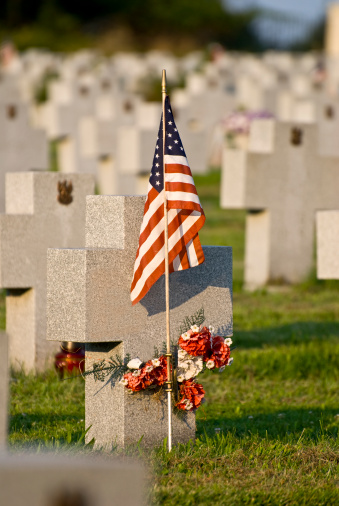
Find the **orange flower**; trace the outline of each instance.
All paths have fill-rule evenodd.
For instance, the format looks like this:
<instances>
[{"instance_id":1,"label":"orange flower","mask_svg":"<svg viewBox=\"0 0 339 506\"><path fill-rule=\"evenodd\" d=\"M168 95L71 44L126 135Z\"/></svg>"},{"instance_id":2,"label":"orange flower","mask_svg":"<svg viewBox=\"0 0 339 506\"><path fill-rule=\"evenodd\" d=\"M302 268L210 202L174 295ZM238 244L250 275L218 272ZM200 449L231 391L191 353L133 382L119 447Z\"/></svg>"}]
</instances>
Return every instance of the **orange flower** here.
<instances>
[{"instance_id":1,"label":"orange flower","mask_svg":"<svg viewBox=\"0 0 339 506\"><path fill-rule=\"evenodd\" d=\"M179 343L180 347L188 353L193 356L201 356L206 354L210 349L211 343L210 345L211 334L207 327L203 327L200 332L193 332L192 330L186 333L187 337L180 336Z\"/></svg>"},{"instance_id":2,"label":"orange flower","mask_svg":"<svg viewBox=\"0 0 339 506\"><path fill-rule=\"evenodd\" d=\"M138 371L140 373L138 376L130 372L124 375L124 379L128 380L127 388L132 390L133 391L139 391L143 389L143 383L141 373L142 372Z\"/></svg>"},{"instance_id":3,"label":"orange flower","mask_svg":"<svg viewBox=\"0 0 339 506\"><path fill-rule=\"evenodd\" d=\"M153 384L158 385L160 386L164 384L167 379L167 360L165 356L160 356L162 357L159 357L160 362L160 366L154 368L152 372L153 382Z\"/></svg>"},{"instance_id":4,"label":"orange flower","mask_svg":"<svg viewBox=\"0 0 339 506\"><path fill-rule=\"evenodd\" d=\"M144 384L146 389L148 386L155 385L160 386L164 384L167 379L167 361L165 356L159 357L160 365L156 367L153 365L152 360L149 360L142 369L142 373L144 377Z\"/></svg>"},{"instance_id":5,"label":"orange flower","mask_svg":"<svg viewBox=\"0 0 339 506\"><path fill-rule=\"evenodd\" d=\"M211 348L208 352L204 357L204 361L207 362L210 360L214 361L216 369L223 366L227 365L230 355L230 347L225 343L225 339L220 336L214 336L211 340Z\"/></svg>"},{"instance_id":6,"label":"orange flower","mask_svg":"<svg viewBox=\"0 0 339 506\"><path fill-rule=\"evenodd\" d=\"M159 359L160 365L155 367L150 359L141 369L137 369L132 372L126 373L123 378L127 383L125 387L135 392L146 389L152 385L156 386L160 386L164 384L167 379L167 361L165 356L161 356Z\"/></svg>"},{"instance_id":7,"label":"orange flower","mask_svg":"<svg viewBox=\"0 0 339 506\"><path fill-rule=\"evenodd\" d=\"M181 399L175 406L179 409L190 411L199 407L204 397L205 392L202 385L196 382L192 379L183 382L180 387L180 393Z\"/></svg>"}]
</instances>

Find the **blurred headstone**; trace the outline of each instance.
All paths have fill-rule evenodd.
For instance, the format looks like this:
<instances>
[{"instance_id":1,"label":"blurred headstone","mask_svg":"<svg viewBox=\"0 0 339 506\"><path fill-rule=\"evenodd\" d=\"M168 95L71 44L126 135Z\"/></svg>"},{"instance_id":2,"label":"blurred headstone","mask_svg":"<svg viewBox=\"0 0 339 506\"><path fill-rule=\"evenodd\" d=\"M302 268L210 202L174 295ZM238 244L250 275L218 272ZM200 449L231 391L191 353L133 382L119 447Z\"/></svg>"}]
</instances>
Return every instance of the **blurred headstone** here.
<instances>
[{"instance_id":1,"label":"blurred headstone","mask_svg":"<svg viewBox=\"0 0 339 506\"><path fill-rule=\"evenodd\" d=\"M9 40L6 40L0 44L0 74L11 75L15 75L19 73L22 69L22 64L18 53L14 45L14 43Z\"/></svg>"},{"instance_id":2,"label":"blurred headstone","mask_svg":"<svg viewBox=\"0 0 339 506\"><path fill-rule=\"evenodd\" d=\"M339 157L339 145L338 141L339 131L339 101L330 98L324 99L317 104L317 121L319 136L319 154L323 156L332 156Z\"/></svg>"},{"instance_id":3,"label":"blurred headstone","mask_svg":"<svg viewBox=\"0 0 339 506\"><path fill-rule=\"evenodd\" d=\"M333 3L328 6L327 11L326 23L325 40L326 67L327 79L327 91L333 96L338 96L339 76L339 6L337 3Z\"/></svg>"},{"instance_id":4,"label":"blurred headstone","mask_svg":"<svg viewBox=\"0 0 339 506\"><path fill-rule=\"evenodd\" d=\"M33 455L26 454L18 455L0 454L0 475L1 505L11 506L110 506L114 504L128 506L140 506L145 505L147 485L145 468L139 463L110 457L105 459L94 458L88 455L79 456L42 454Z\"/></svg>"},{"instance_id":5,"label":"blurred headstone","mask_svg":"<svg viewBox=\"0 0 339 506\"><path fill-rule=\"evenodd\" d=\"M45 133L41 130L34 129L29 122L27 106L16 102L5 102L0 98L0 203L0 212L5 212L5 174L9 172L13 172L38 169L45 170L49 169L48 152L48 145Z\"/></svg>"},{"instance_id":6,"label":"blurred headstone","mask_svg":"<svg viewBox=\"0 0 339 506\"><path fill-rule=\"evenodd\" d=\"M332 210L330 211L318 211L316 215L317 252L317 277L320 279L339 279L339 257L338 253L339 243L339 210Z\"/></svg>"},{"instance_id":7,"label":"blurred headstone","mask_svg":"<svg viewBox=\"0 0 339 506\"><path fill-rule=\"evenodd\" d=\"M121 174L127 174L136 176L143 173L149 174L151 164L155 146L155 133L158 132L161 113L161 104L156 102L143 103L138 104L135 124L127 126L123 126L118 129L117 146L117 163Z\"/></svg>"},{"instance_id":8,"label":"blurred headstone","mask_svg":"<svg viewBox=\"0 0 339 506\"><path fill-rule=\"evenodd\" d=\"M339 58L339 5L333 2L333 3L329 5L327 9L326 28L325 47L325 51L328 56L335 57Z\"/></svg>"}]
</instances>

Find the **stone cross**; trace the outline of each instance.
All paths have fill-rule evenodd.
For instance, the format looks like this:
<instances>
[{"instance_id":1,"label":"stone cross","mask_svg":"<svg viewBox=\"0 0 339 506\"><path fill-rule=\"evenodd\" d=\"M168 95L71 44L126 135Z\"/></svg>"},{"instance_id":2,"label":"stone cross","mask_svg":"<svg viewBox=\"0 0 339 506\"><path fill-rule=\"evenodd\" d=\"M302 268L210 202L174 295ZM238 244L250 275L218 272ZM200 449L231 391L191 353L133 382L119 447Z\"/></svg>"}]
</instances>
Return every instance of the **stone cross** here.
<instances>
[{"instance_id":1,"label":"stone cross","mask_svg":"<svg viewBox=\"0 0 339 506\"><path fill-rule=\"evenodd\" d=\"M317 211L316 216L317 254L317 277L320 279L339 279L339 259L338 255L339 235L339 210L332 210L330 211Z\"/></svg>"},{"instance_id":2,"label":"stone cross","mask_svg":"<svg viewBox=\"0 0 339 506\"><path fill-rule=\"evenodd\" d=\"M144 196L88 196L87 201L86 226L86 249L50 249L48 253L48 279L47 340L66 340L86 343L86 369L91 368L96 361L118 356L124 357L128 354L146 361L154 357L154 347L162 350L165 339L165 310L164 279L163 275L141 301L133 307L130 300L130 288L145 200ZM86 380L86 427L90 427L87 439L95 438L97 447L117 445L121 447L137 442L142 436L144 445L150 446L161 442L167 436L167 407L163 397L158 398L146 392L133 396L120 384L95 382L90 375ZM208 324L212 325L223 335L232 335L232 249L228 247L204 247L205 261L201 266L170 274L171 340L178 342L180 325L185 317L193 315L203 306ZM195 437L195 417L193 413L187 413L182 419L174 415L173 442L184 442Z\"/></svg>"},{"instance_id":3,"label":"stone cross","mask_svg":"<svg viewBox=\"0 0 339 506\"><path fill-rule=\"evenodd\" d=\"M7 335L3 332L0 331L0 448L5 446L7 440L8 418L8 387L9 383L8 370L8 346Z\"/></svg>"},{"instance_id":4,"label":"stone cross","mask_svg":"<svg viewBox=\"0 0 339 506\"><path fill-rule=\"evenodd\" d=\"M0 212L5 212L5 174L9 172L15 172L21 170L34 170L38 169L45 170L48 168L48 146L45 133L41 130L34 129L29 123L28 112L27 107L15 101L3 102L1 100L0 105L0 208Z\"/></svg>"},{"instance_id":5,"label":"stone cross","mask_svg":"<svg viewBox=\"0 0 339 506\"><path fill-rule=\"evenodd\" d=\"M6 300L6 329L8 334L10 359L14 366L24 365L26 370L44 367L55 346L46 341L46 262L47 248L56 246L73 247L83 246L85 241L85 196L94 192L94 178L89 175L68 175L67 180L60 174L48 172L7 173L6 180L6 214L0 215L0 288L8 288Z\"/></svg>"},{"instance_id":6,"label":"stone cross","mask_svg":"<svg viewBox=\"0 0 339 506\"><path fill-rule=\"evenodd\" d=\"M290 283L300 282L309 274L313 261L313 248L315 213L317 209L334 209L338 207L339 167L339 158L318 156L318 135L316 127L311 125L296 125L285 123L276 123L272 120L263 120L253 123L248 151L232 150L225 150L224 155L221 191L221 208L244 208L250 211L246 221L245 268L245 283L248 289L255 289L274 279Z\"/></svg>"}]
</instances>

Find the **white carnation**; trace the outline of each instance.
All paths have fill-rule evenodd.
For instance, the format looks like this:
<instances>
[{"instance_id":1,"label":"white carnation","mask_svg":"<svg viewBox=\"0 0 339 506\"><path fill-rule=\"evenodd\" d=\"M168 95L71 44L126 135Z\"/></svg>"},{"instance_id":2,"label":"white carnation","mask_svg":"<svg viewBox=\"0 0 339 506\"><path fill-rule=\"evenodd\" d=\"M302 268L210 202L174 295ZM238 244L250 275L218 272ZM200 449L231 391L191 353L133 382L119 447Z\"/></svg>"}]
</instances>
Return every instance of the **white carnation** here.
<instances>
[{"instance_id":1,"label":"white carnation","mask_svg":"<svg viewBox=\"0 0 339 506\"><path fill-rule=\"evenodd\" d=\"M191 410L193 408L193 404L191 402L187 402L186 404L186 408L184 409L188 410Z\"/></svg>"},{"instance_id":2,"label":"white carnation","mask_svg":"<svg viewBox=\"0 0 339 506\"><path fill-rule=\"evenodd\" d=\"M179 368L182 369L186 370L188 369L190 364L188 363L191 361L187 360L185 361L180 361L178 364Z\"/></svg>"},{"instance_id":3,"label":"white carnation","mask_svg":"<svg viewBox=\"0 0 339 506\"><path fill-rule=\"evenodd\" d=\"M122 378L119 382L121 385L126 386L128 385L128 380L124 378Z\"/></svg>"},{"instance_id":4,"label":"white carnation","mask_svg":"<svg viewBox=\"0 0 339 506\"><path fill-rule=\"evenodd\" d=\"M145 370L148 374L150 372L155 368L153 366L149 365L147 366L146 366Z\"/></svg>"},{"instance_id":5,"label":"white carnation","mask_svg":"<svg viewBox=\"0 0 339 506\"><path fill-rule=\"evenodd\" d=\"M196 375L196 371L194 367L187 369L184 374L185 379L188 380L194 378Z\"/></svg>"},{"instance_id":6,"label":"white carnation","mask_svg":"<svg viewBox=\"0 0 339 506\"><path fill-rule=\"evenodd\" d=\"M199 332L200 328L198 327L200 326L195 325L191 326L191 330L195 333Z\"/></svg>"},{"instance_id":7,"label":"white carnation","mask_svg":"<svg viewBox=\"0 0 339 506\"><path fill-rule=\"evenodd\" d=\"M213 326L209 326L209 332L212 333L215 331L214 327Z\"/></svg>"},{"instance_id":8,"label":"white carnation","mask_svg":"<svg viewBox=\"0 0 339 506\"><path fill-rule=\"evenodd\" d=\"M179 349L178 352L178 359L181 359L182 360L188 357L189 354L184 350L183 349Z\"/></svg>"},{"instance_id":9,"label":"white carnation","mask_svg":"<svg viewBox=\"0 0 339 506\"><path fill-rule=\"evenodd\" d=\"M186 378L182 375L178 375L177 377L177 381L180 383L182 383L185 379Z\"/></svg>"},{"instance_id":10,"label":"white carnation","mask_svg":"<svg viewBox=\"0 0 339 506\"><path fill-rule=\"evenodd\" d=\"M182 358L178 357L178 376L183 376L187 380L196 377L203 369L203 361L202 357L192 357L186 353Z\"/></svg>"},{"instance_id":11,"label":"white carnation","mask_svg":"<svg viewBox=\"0 0 339 506\"><path fill-rule=\"evenodd\" d=\"M233 341L232 340L229 336L228 338L225 338L225 343L227 346L231 346Z\"/></svg>"},{"instance_id":12,"label":"white carnation","mask_svg":"<svg viewBox=\"0 0 339 506\"><path fill-rule=\"evenodd\" d=\"M210 359L210 360L207 361L206 366L209 369L213 369L215 367L215 363L214 361Z\"/></svg>"},{"instance_id":13,"label":"white carnation","mask_svg":"<svg viewBox=\"0 0 339 506\"><path fill-rule=\"evenodd\" d=\"M140 376L141 372L140 370L134 370L132 374L135 378L136 377Z\"/></svg>"},{"instance_id":14,"label":"white carnation","mask_svg":"<svg viewBox=\"0 0 339 506\"><path fill-rule=\"evenodd\" d=\"M138 358L134 358L128 362L127 367L130 369L139 369L139 368L142 363L142 361Z\"/></svg>"},{"instance_id":15,"label":"white carnation","mask_svg":"<svg viewBox=\"0 0 339 506\"><path fill-rule=\"evenodd\" d=\"M155 367L159 367L161 364L160 360L157 358L152 360L152 365Z\"/></svg>"},{"instance_id":16,"label":"white carnation","mask_svg":"<svg viewBox=\"0 0 339 506\"><path fill-rule=\"evenodd\" d=\"M182 339L186 341L190 339L190 334L187 332L185 332L185 333L181 335Z\"/></svg>"},{"instance_id":17,"label":"white carnation","mask_svg":"<svg viewBox=\"0 0 339 506\"><path fill-rule=\"evenodd\" d=\"M232 356L231 358L229 358L227 365L228 366L232 365L234 359L233 358Z\"/></svg>"}]
</instances>

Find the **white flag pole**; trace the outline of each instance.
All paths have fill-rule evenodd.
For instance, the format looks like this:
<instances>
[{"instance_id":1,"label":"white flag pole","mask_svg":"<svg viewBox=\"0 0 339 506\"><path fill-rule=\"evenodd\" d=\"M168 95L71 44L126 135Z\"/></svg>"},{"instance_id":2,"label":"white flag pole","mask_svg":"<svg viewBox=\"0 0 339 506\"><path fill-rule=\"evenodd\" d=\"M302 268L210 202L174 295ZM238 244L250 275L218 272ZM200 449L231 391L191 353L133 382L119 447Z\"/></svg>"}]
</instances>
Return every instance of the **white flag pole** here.
<instances>
[{"instance_id":1,"label":"white flag pole","mask_svg":"<svg viewBox=\"0 0 339 506\"><path fill-rule=\"evenodd\" d=\"M166 335L167 351L166 355L167 359L167 388L166 388L168 403L168 450L171 451L172 447L172 382L171 365L172 359L170 337L170 318L169 295L169 272L168 249L168 223L167 202L165 176L165 146L166 132L165 113L166 85L166 71L162 69L162 110L163 124L162 122L163 130L163 171L164 193L164 211L165 233L165 285L166 307Z\"/></svg>"}]
</instances>

